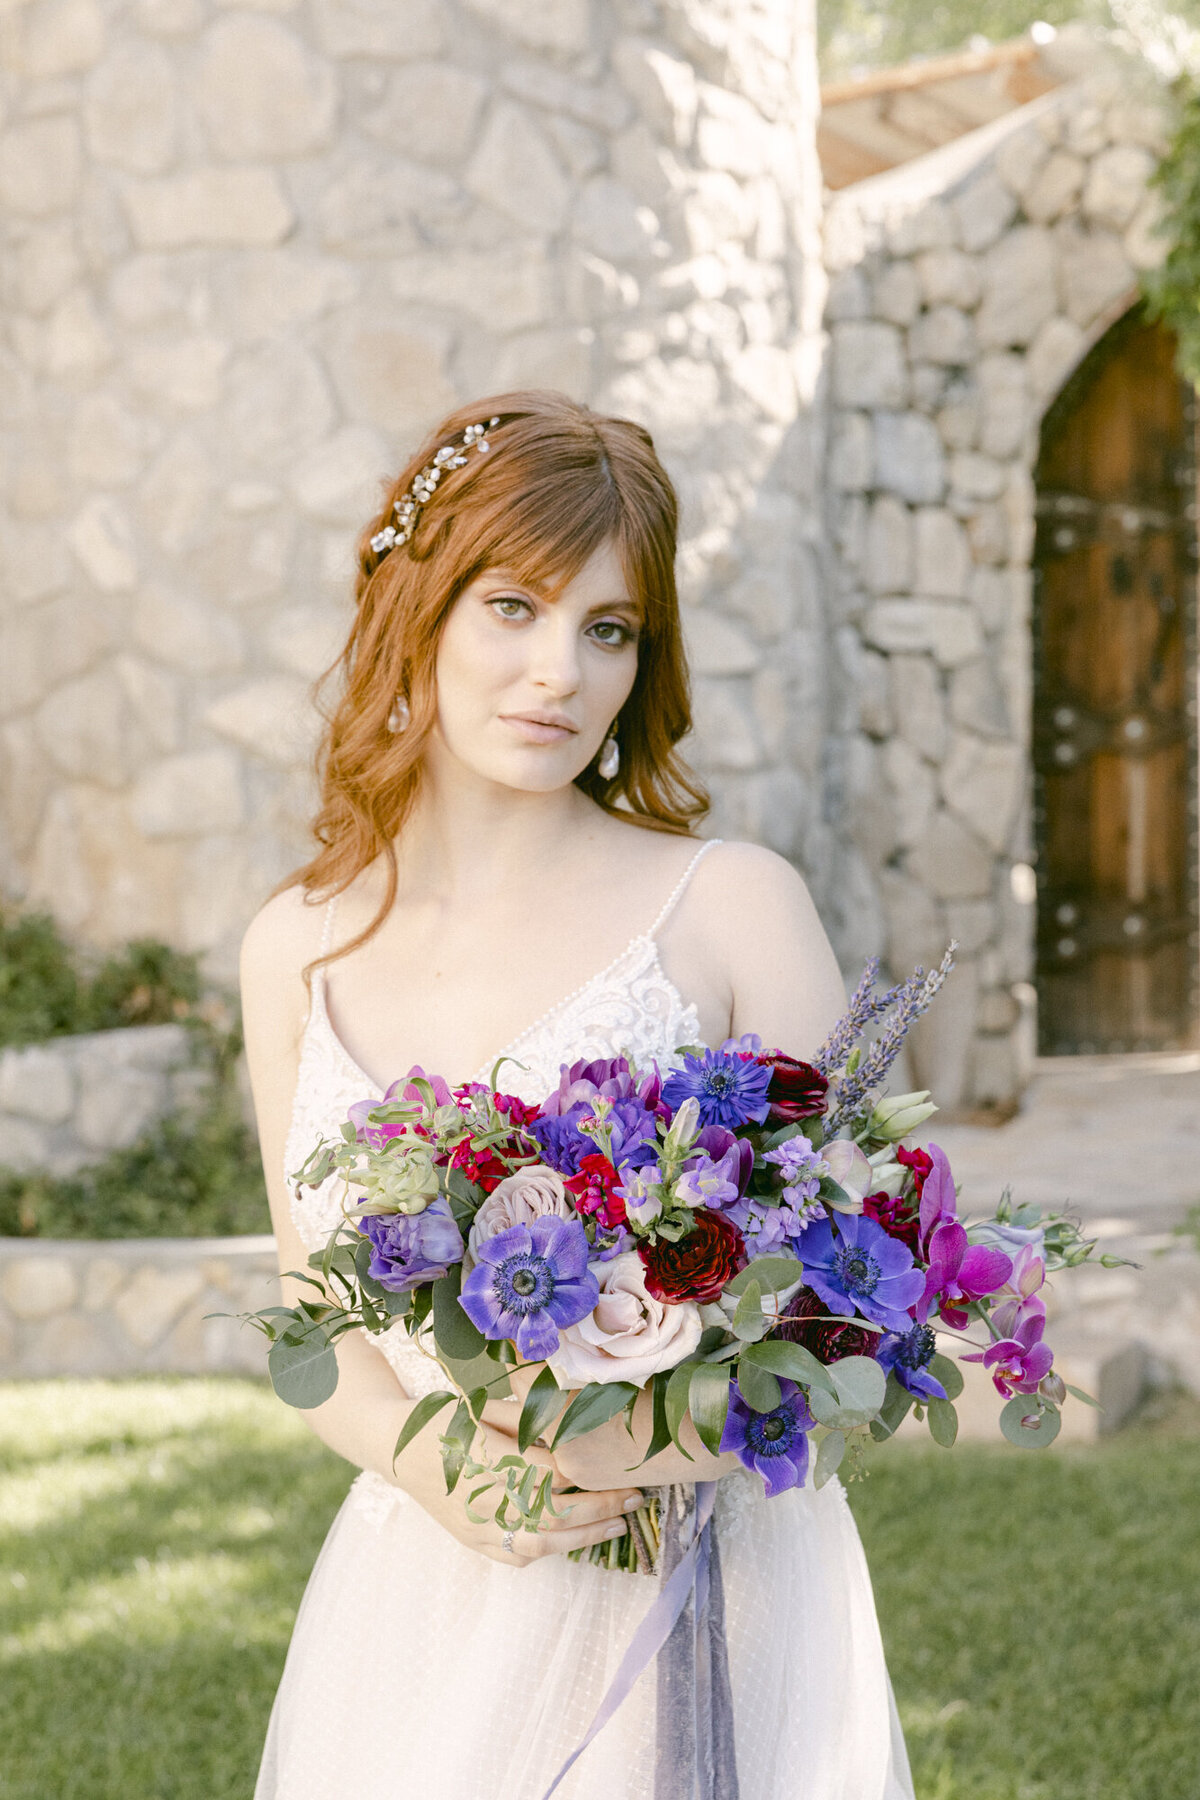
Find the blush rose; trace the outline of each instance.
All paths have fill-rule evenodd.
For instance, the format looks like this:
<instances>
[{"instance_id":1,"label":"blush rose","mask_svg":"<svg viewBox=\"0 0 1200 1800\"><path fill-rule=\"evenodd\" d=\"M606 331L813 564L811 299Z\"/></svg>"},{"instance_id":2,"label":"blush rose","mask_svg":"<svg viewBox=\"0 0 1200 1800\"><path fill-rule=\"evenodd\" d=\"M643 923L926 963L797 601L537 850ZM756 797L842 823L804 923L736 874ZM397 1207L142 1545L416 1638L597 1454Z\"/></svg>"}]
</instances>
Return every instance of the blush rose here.
<instances>
[{"instance_id":1,"label":"blush rose","mask_svg":"<svg viewBox=\"0 0 1200 1800\"><path fill-rule=\"evenodd\" d=\"M549 1362L561 1386L576 1387L591 1382L628 1381L640 1386L658 1371L674 1367L696 1348L703 1330L698 1307L689 1303L668 1305L648 1294L642 1261L636 1252L627 1252L606 1263L594 1263L592 1270L601 1288L598 1302L589 1316L561 1331L559 1348Z\"/></svg>"},{"instance_id":2,"label":"blush rose","mask_svg":"<svg viewBox=\"0 0 1200 1800\"><path fill-rule=\"evenodd\" d=\"M470 1229L464 1260L464 1274L478 1262L478 1246L488 1239L517 1226L528 1226L536 1218L548 1216L570 1218L575 1216L574 1208L561 1176L554 1170L539 1164L518 1171L502 1179L481 1204Z\"/></svg>"}]
</instances>

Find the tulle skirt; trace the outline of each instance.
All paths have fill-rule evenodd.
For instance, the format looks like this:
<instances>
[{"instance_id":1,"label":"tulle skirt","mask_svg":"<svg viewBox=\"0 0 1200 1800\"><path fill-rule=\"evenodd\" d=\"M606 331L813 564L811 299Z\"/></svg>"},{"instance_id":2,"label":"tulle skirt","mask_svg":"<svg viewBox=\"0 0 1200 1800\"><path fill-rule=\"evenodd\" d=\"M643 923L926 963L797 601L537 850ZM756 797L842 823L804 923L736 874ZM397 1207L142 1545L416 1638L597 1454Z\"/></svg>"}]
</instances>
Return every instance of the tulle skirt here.
<instances>
[{"instance_id":1,"label":"tulle skirt","mask_svg":"<svg viewBox=\"0 0 1200 1800\"><path fill-rule=\"evenodd\" d=\"M460 1546L404 1494L368 1473L356 1480L327 1537L303 1598L268 1733L254 1800L540 1800L587 1728L658 1585L653 1579L550 1557L523 1569L507 1567ZM756 1478L738 1473L721 1483L717 1513L741 1800L913 1800L907 1761L884 1661L870 1583L858 1534L839 1482L765 1500ZM654 1800L655 1670L653 1664L556 1791L561 1800Z\"/></svg>"}]
</instances>

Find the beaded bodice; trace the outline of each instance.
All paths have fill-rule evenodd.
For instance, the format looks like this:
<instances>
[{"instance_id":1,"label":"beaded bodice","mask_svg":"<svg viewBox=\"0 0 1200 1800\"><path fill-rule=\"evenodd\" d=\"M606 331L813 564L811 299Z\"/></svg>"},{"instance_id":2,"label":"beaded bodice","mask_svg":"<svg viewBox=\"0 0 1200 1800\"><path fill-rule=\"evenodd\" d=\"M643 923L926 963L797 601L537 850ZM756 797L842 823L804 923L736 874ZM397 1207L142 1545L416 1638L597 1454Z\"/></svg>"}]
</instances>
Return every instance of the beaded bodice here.
<instances>
[{"instance_id":1,"label":"beaded bodice","mask_svg":"<svg viewBox=\"0 0 1200 1800\"><path fill-rule=\"evenodd\" d=\"M590 978L522 1032L500 1054L513 1059L502 1072L505 1089L532 1103L556 1087L562 1064L629 1054L640 1064L652 1059L664 1066L675 1061L678 1047L697 1040L699 1028L695 1007L687 1004L661 968L657 936L687 887L698 861L721 840L708 840L699 849L650 929L634 938L614 961ZM285 1168L292 1194L292 1214L302 1241L310 1251L322 1245L341 1218L340 1182L334 1177L320 1187L296 1188L290 1179L321 1138L336 1137L350 1105L367 1096L382 1098L381 1089L353 1060L334 1031L326 1004L324 966L313 972L311 1008L302 1041L297 1083L285 1154ZM427 1393L443 1383L436 1365L395 1327L376 1340L410 1394ZM471 1079L488 1081L495 1058ZM332 913L327 913L326 938L332 927Z\"/></svg>"}]
</instances>

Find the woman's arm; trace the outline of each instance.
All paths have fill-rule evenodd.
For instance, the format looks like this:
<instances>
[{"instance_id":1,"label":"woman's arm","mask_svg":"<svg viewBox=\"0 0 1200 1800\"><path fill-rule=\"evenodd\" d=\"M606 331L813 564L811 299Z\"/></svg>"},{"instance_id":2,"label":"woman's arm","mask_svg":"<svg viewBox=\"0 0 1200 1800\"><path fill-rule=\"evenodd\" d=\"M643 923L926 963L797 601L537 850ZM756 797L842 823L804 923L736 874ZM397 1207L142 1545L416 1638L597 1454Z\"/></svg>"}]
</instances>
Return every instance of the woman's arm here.
<instances>
[{"instance_id":1,"label":"woman's arm","mask_svg":"<svg viewBox=\"0 0 1200 1800\"><path fill-rule=\"evenodd\" d=\"M616 1491L592 1494L573 1502L569 1519L551 1520L537 1537L520 1533L513 1553L503 1551L498 1527L471 1523L460 1494L447 1496L436 1429L424 1428L392 1466L395 1441L414 1406L381 1353L360 1334L352 1331L338 1341L339 1381L334 1395L321 1406L302 1413L306 1423L325 1444L359 1468L372 1470L405 1491L461 1542L499 1560L524 1562L551 1551L562 1552L623 1534L625 1502L643 1498L618 1472ZM289 890L271 900L251 924L242 947L242 997L246 1050L281 1271L305 1269L307 1253L293 1220L283 1166L307 1002L301 969L318 951L320 914L305 904L299 890ZM286 1277L282 1280L284 1304L292 1305L313 1291ZM502 1451L509 1447L497 1433L494 1445ZM549 1467L553 1461L545 1454L537 1459Z\"/></svg>"}]
</instances>

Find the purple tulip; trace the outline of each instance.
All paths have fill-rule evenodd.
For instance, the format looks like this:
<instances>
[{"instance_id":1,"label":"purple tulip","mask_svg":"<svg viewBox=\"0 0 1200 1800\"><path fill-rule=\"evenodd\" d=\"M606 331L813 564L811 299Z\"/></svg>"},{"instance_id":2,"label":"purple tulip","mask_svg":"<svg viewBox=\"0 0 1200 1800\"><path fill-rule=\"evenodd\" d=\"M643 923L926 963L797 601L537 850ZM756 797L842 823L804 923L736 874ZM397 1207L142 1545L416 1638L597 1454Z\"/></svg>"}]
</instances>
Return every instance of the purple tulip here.
<instances>
[{"instance_id":1,"label":"purple tulip","mask_svg":"<svg viewBox=\"0 0 1200 1800\"><path fill-rule=\"evenodd\" d=\"M588 1266L589 1246L582 1223L578 1219L545 1215L484 1240L476 1248L479 1261L463 1285L459 1303L480 1332L489 1339L512 1339L523 1359L541 1360L558 1349L560 1329L578 1322L593 1310L599 1298L599 1284Z\"/></svg>"},{"instance_id":2,"label":"purple tulip","mask_svg":"<svg viewBox=\"0 0 1200 1800\"><path fill-rule=\"evenodd\" d=\"M729 1407L719 1446L721 1451L733 1450L745 1466L763 1476L768 1497L805 1484L809 1451L808 1433L816 1423L799 1386L783 1377L779 1381L781 1403L769 1413L758 1413L748 1406L734 1381L730 1386Z\"/></svg>"},{"instance_id":3,"label":"purple tulip","mask_svg":"<svg viewBox=\"0 0 1200 1800\"><path fill-rule=\"evenodd\" d=\"M1013 1274L1012 1260L1002 1252L983 1246L971 1246L962 1225L943 1216L928 1238L928 1262L924 1290L915 1309L915 1317L923 1324L935 1308L951 1328L962 1330L969 1321L965 1305L998 1291Z\"/></svg>"},{"instance_id":4,"label":"purple tulip","mask_svg":"<svg viewBox=\"0 0 1200 1800\"><path fill-rule=\"evenodd\" d=\"M892 1331L906 1331L912 1322L909 1310L923 1293L924 1278L907 1247L887 1234L876 1222L862 1215L839 1214L836 1225L826 1216L807 1226L793 1246L803 1265L805 1282L826 1302L829 1311L848 1318L857 1313Z\"/></svg>"}]
</instances>

